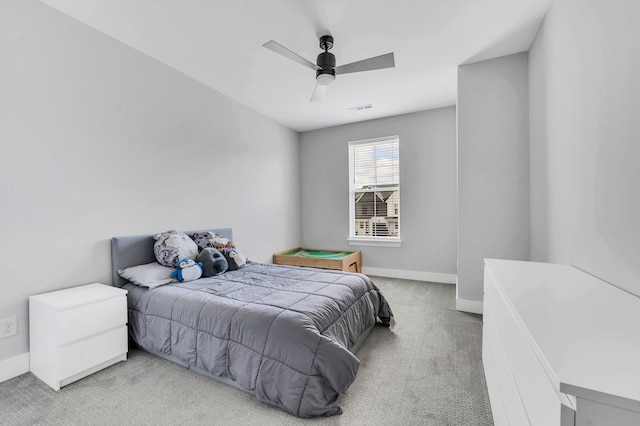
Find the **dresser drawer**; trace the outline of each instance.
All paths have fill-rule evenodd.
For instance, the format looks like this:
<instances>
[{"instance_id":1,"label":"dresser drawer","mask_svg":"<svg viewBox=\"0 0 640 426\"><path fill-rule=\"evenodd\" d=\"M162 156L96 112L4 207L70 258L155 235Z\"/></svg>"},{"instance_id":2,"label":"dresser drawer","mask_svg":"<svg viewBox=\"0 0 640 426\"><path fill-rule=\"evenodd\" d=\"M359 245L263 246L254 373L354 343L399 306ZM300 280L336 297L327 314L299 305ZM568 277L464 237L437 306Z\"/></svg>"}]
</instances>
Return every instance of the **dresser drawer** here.
<instances>
[{"instance_id":1,"label":"dresser drawer","mask_svg":"<svg viewBox=\"0 0 640 426\"><path fill-rule=\"evenodd\" d=\"M488 370L487 379L487 385L490 382L489 373L493 382L490 394L490 400L494 417L494 422L496 426L508 426L510 425L527 426L531 424L528 418L526 411L520 398L520 394L512 376L509 364L504 354L502 344L496 330L492 316L483 315L483 362L485 365L485 371Z\"/></svg>"},{"instance_id":2,"label":"dresser drawer","mask_svg":"<svg viewBox=\"0 0 640 426\"><path fill-rule=\"evenodd\" d=\"M505 360L508 360L510 370L519 395L531 425L536 426L561 426L561 409L562 405L559 393L553 386L525 336L524 327L519 326L520 320L507 303L496 287L492 287L496 292L495 296L498 303L492 304L491 315L496 333L500 340Z\"/></svg>"},{"instance_id":3,"label":"dresser drawer","mask_svg":"<svg viewBox=\"0 0 640 426\"><path fill-rule=\"evenodd\" d=\"M124 354L128 351L128 340L127 327L124 325L116 329L70 345L60 348L58 353L59 359L59 376L61 380L67 378L118 356Z\"/></svg>"},{"instance_id":4,"label":"dresser drawer","mask_svg":"<svg viewBox=\"0 0 640 426\"><path fill-rule=\"evenodd\" d=\"M59 311L56 314L56 325L57 345L60 346L73 342L79 339L91 336L126 324L127 320L127 307L126 296L123 295Z\"/></svg>"}]
</instances>

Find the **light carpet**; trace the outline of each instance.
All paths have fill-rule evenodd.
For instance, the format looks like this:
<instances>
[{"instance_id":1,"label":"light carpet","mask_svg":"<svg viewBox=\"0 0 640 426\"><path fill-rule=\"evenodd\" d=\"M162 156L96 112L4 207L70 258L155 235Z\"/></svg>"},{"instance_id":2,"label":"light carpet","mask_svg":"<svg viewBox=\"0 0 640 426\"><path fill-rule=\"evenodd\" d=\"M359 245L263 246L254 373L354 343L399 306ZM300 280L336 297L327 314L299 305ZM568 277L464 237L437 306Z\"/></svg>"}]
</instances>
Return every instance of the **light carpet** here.
<instances>
[{"instance_id":1,"label":"light carpet","mask_svg":"<svg viewBox=\"0 0 640 426\"><path fill-rule=\"evenodd\" d=\"M361 362L356 380L339 401L345 413L329 418L301 419L256 400L252 395L225 385L137 349L130 350L129 359L69 385L56 392L29 373L0 384L0 425L262 425L431 425L436 426L493 425L481 358L482 316L455 311L455 285L372 277L388 300L396 319L395 329L376 327L357 354Z\"/></svg>"}]
</instances>

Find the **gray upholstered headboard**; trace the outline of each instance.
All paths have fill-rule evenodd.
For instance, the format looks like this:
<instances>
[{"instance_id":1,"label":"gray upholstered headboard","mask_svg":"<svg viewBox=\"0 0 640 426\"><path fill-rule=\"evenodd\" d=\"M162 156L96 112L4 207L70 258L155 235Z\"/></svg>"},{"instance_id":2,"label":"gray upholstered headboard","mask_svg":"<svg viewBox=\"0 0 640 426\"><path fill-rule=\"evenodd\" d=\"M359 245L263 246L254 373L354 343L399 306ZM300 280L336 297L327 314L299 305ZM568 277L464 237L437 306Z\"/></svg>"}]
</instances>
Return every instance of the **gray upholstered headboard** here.
<instances>
[{"instance_id":1,"label":"gray upholstered headboard","mask_svg":"<svg viewBox=\"0 0 640 426\"><path fill-rule=\"evenodd\" d=\"M148 235L142 235L115 237L111 239L112 273L112 284L117 287L121 287L128 282L119 276L118 271L120 269L156 261L154 250L155 241L152 234ZM207 229L233 241L231 228L223 228L219 229ZM207 230L199 230L197 231L184 231L187 235L191 235L196 232L202 232Z\"/></svg>"}]
</instances>

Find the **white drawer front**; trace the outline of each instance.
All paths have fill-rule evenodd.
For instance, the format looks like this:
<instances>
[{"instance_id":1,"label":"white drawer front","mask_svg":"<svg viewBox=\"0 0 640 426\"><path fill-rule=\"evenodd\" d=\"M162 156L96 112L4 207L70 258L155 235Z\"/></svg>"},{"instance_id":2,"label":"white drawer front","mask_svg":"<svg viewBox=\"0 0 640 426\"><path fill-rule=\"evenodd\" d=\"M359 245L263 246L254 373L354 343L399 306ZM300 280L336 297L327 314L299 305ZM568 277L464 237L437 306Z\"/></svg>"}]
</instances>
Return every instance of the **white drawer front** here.
<instances>
[{"instance_id":1,"label":"white drawer front","mask_svg":"<svg viewBox=\"0 0 640 426\"><path fill-rule=\"evenodd\" d=\"M59 349L59 375L61 381L65 379L125 353L128 351L128 335L126 325L108 332Z\"/></svg>"},{"instance_id":2,"label":"white drawer front","mask_svg":"<svg viewBox=\"0 0 640 426\"><path fill-rule=\"evenodd\" d=\"M483 355L486 344L486 355L491 358L492 366L495 369L494 374L499 389L492 389L500 394L499 398L494 397L490 398L494 415L494 422L496 426L528 426L530 423L515 383L507 360L505 357L502 346L494 325L493 318L485 315L483 329ZM495 398L501 401L495 403L497 410L493 410ZM497 405L500 403L504 403L502 408Z\"/></svg>"},{"instance_id":3,"label":"white drawer front","mask_svg":"<svg viewBox=\"0 0 640 426\"><path fill-rule=\"evenodd\" d=\"M482 359L485 376L494 424L496 426L508 426L508 419L505 408L501 389L497 374L493 352L491 346L497 344L489 339L488 335L489 331L486 322L483 326Z\"/></svg>"},{"instance_id":4,"label":"white drawer front","mask_svg":"<svg viewBox=\"0 0 640 426\"><path fill-rule=\"evenodd\" d=\"M517 320L511 310L500 295L500 303L496 303L492 309L495 328L499 337L505 357L508 361L511 372L530 422L534 426L559 426L561 418L561 403L559 395L553 387L533 351L527 342L521 330L516 324Z\"/></svg>"},{"instance_id":5,"label":"white drawer front","mask_svg":"<svg viewBox=\"0 0 640 426\"><path fill-rule=\"evenodd\" d=\"M127 320L127 306L126 297L124 295L60 311L56 314L57 345L61 346L92 335L126 324Z\"/></svg>"}]
</instances>

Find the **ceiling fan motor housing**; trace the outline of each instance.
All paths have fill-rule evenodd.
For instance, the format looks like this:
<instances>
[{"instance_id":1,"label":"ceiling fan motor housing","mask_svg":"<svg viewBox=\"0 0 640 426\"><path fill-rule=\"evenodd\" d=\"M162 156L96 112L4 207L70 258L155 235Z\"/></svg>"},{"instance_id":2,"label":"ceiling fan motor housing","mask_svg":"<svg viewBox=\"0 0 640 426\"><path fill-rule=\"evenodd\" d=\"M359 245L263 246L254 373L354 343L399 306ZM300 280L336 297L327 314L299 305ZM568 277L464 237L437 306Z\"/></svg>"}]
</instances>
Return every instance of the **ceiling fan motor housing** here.
<instances>
[{"instance_id":1,"label":"ceiling fan motor housing","mask_svg":"<svg viewBox=\"0 0 640 426\"><path fill-rule=\"evenodd\" d=\"M334 69L336 64L335 56L327 51L333 47L333 36L325 35L320 38L320 47L325 51L319 54L317 58L316 65L319 67L316 72L316 78L323 74L328 74L335 78L335 73Z\"/></svg>"},{"instance_id":2,"label":"ceiling fan motor housing","mask_svg":"<svg viewBox=\"0 0 640 426\"><path fill-rule=\"evenodd\" d=\"M321 53L318 55L316 63L319 68L316 73L317 76L321 74L330 74L335 76L334 68L336 64L335 56L331 53L325 51L325 52Z\"/></svg>"}]
</instances>

